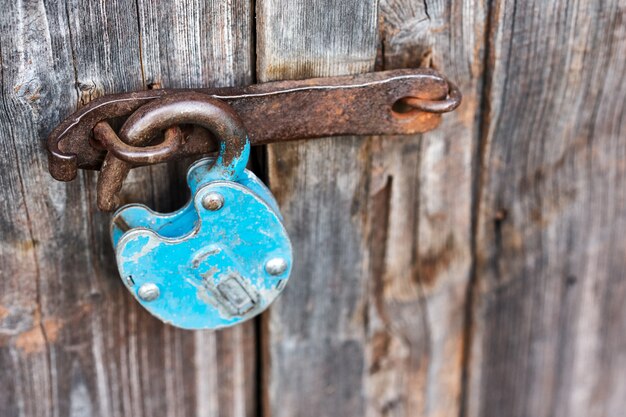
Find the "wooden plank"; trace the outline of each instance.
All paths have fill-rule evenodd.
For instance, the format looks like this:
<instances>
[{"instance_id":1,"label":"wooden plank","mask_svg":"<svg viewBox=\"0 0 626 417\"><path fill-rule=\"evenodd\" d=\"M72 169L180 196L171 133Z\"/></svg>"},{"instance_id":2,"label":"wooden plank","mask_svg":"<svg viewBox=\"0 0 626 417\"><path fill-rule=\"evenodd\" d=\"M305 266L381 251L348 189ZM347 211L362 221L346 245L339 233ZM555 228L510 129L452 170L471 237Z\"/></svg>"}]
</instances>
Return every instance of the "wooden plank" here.
<instances>
[{"instance_id":1,"label":"wooden plank","mask_svg":"<svg viewBox=\"0 0 626 417\"><path fill-rule=\"evenodd\" d=\"M263 340L265 351L263 373L264 416L314 416L363 415L365 409L362 377L365 367L366 274L366 235L368 160L368 141L361 138L318 139L313 143L299 143L268 146L269 183L280 204L294 247L294 268L288 286L266 316ZM263 0L257 2L257 77L259 81L348 74L374 70L377 45L377 23L376 0L321 1L317 2Z\"/></svg>"},{"instance_id":2,"label":"wooden plank","mask_svg":"<svg viewBox=\"0 0 626 417\"><path fill-rule=\"evenodd\" d=\"M296 267L285 293L266 317L264 332L265 364L263 369L266 413L273 416L380 415L414 416L427 415L459 415L461 401L466 293L471 271L471 202L473 141L475 137L482 63L483 7L477 6L468 14L467 3L452 7L397 0L381 1L378 17L364 9L377 10L374 2L345 2L316 6L265 0L257 4L257 62L259 79L295 78L374 70L374 50L379 50L379 65L386 69L434 64L460 84L466 96L464 106L454 115L446 116L442 128L423 137L343 138L269 147L269 182L283 210L296 249ZM451 37L443 28L452 28L460 36ZM380 30L381 38L373 37Z\"/></svg>"},{"instance_id":3,"label":"wooden plank","mask_svg":"<svg viewBox=\"0 0 626 417\"><path fill-rule=\"evenodd\" d=\"M100 94L141 89L157 81L169 86L244 83L251 79L251 2L235 1L229 9L214 1L204 6L193 4L178 8L131 1L94 2L33 2L5 3L0 25L3 35L0 39L0 106L0 188L3 194L0 218L0 266L0 388L0 416L176 416L193 415L248 416L256 413L253 326L216 334L183 332L163 325L145 313L120 285L108 236L108 216L95 209L95 174L82 174L72 184L56 183L47 173L44 137L63 117ZM161 208L172 208L167 169L153 168L133 174L125 191L127 198ZM191 57L183 51L198 52Z\"/></svg>"},{"instance_id":4,"label":"wooden plank","mask_svg":"<svg viewBox=\"0 0 626 417\"><path fill-rule=\"evenodd\" d=\"M461 400L463 393L467 293L471 276L472 260L471 256L473 163L484 59L482 47L486 10L480 2L417 2L409 0L382 0L380 4L381 38L381 62L385 69L424 66L434 67L459 85L463 93L463 103L455 113L445 115L439 128L422 136L377 138L372 144L371 155L372 162L369 196L370 240L369 259L371 263L368 336L368 370L366 377L369 416L458 416L461 412Z\"/></svg>"},{"instance_id":5,"label":"wooden plank","mask_svg":"<svg viewBox=\"0 0 626 417\"><path fill-rule=\"evenodd\" d=\"M473 314L474 329L468 401L468 416L622 416L626 402L626 316L624 272L626 268L626 189L625 185L626 139L626 27L624 23L626 1L613 0L600 3L589 1L558 1L554 3L494 1L489 32L488 82L481 149L482 178L476 247L477 272Z\"/></svg>"}]
</instances>

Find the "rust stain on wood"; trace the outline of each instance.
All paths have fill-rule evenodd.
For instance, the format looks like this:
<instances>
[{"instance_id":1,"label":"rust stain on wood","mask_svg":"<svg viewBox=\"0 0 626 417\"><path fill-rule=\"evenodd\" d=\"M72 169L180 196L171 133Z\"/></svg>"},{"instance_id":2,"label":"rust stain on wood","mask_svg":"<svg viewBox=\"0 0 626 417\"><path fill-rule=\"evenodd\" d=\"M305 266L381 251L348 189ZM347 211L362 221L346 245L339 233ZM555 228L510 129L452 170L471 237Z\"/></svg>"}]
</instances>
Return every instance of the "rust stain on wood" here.
<instances>
[{"instance_id":1,"label":"rust stain on wood","mask_svg":"<svg viewBox=\"0 0 626 417\"><path fill-rule=\"evenodd\" d=\"M0 320L2 320L8 316L9 314L9 310L5 307L2 305L0 305Z\"/></svg>"},{"instance_id":2,"label":"rust stain on wood","mask_svg":"<svg viewBox=\"0 0 626 417\"><path fill-rule=\"evenodd\" d=\"M391 337L388 331L382 329L375 332L372 336L369 342L370 348L371 360L369 371L372 374L377 373L381 369L383 360L388 357L391 341Z\"/></svg>"},{"instance_id":3,"label":"rust stain on wood","mask_svg":"<svg viewBox=\"0 0 626 417\"><path fill-rule=\"evenodd\" d=\"M46 346L55 342L60 330L65 323L64 320L57 318L50 318L38 323L38 319L31 329L20 334L15 339L14 346L27 354L35 353L45 350Z\"/></svg>"},{"instance_id":4,"label":"rust stain on wood","mask_svg":"<svg viewBox=\"0 0 626 417\"><path fill-rule=\"evenodd\" d=\"M299 147L288 144L274 144L268 148L268 153L274 162L268 166L269 171L268 176L270 180L275 179L280 179L282 185L272 190L274 196L278 203L282 208L291 201L297 185L298 168L300 165L300 160Z\"/></svg>"},{"instance_id":5,"label":"rust stain on wood","mask_svg":"<svg viewBox=\"0 0 626 417\"><path fill-rule=\"evenodd\" d=\"M413 276L415 281L430 286L434 286L437 280L441 275L441 271L447 269L454 259L455 255L455 246L454 237L451 233L447 238L444 245L438 248L429 250L429 252L420 255L416 261Z\"/></svg>"},{"instance_id":6,"label":"rust stain on wood","mask_svg":"<svg viewBox=\"0 0 626 417\"><path fill-rule=\"evenodd\" d=\"M29 239L25 240L21 240L14 243L15 246L20 250L26 252L33 250L39 243L37 240L33 239Z\"/></svg>"}]
</instances>

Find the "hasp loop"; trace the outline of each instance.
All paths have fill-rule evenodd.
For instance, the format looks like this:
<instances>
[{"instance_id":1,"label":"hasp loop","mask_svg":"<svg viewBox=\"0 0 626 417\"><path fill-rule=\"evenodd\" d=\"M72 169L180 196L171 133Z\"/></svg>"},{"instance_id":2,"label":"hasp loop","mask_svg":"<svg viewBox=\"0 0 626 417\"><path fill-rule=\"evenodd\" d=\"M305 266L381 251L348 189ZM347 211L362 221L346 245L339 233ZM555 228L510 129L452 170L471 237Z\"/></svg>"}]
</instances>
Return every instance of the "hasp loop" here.
<instances>
[{"instance_id":1,"label":"hasp loop","mask_svg":"<svg viewBox=\"0 0 626 417\"><path fill-rule=\"evenodd\" d=\"M118 194L129 171L135 166L159 163L174 159L185 140L185 136L178 126L188 124L200 126L210 132L212 136L205 136L206 141L214 137L218 145L218 154L212 170L216 172L217 177L227 180L236 180L244 170L249 156L250 145L244 125L234 110L227 104L208 95L195 92L184 92L154 100L136 110L124 123L118 135L106 121L100 122L94 127L94 137L108 152L99 175L97 187L98 195L97 199L99 208L105 211L111 211L117 208L119 204ZM149 146L163 131L164 139L160 144Z\"/></svg>"}]
</instances>

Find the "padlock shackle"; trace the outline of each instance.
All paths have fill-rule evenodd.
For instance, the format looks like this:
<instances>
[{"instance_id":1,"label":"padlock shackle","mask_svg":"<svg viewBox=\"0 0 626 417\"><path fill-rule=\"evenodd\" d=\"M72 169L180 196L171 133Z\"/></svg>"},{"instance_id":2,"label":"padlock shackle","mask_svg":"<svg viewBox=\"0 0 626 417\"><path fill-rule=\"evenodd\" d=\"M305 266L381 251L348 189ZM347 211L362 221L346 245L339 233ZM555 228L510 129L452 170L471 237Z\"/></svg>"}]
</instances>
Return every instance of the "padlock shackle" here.
<instances>
[{"instance_id":1,"label":"padlock shackle","mask_svg":"<svg viewBox=\"0 0 626 417\"><path fill-rule=\"evenodd\" d=\"M136 110L125 122L120 130L118 137L108 124L98 125L93 129L97 139L109 150L98 179L98 206L104 210L114 210L119 204L118 193L131 167L136 164L153 164L167 161L174 158L177 148L184 139L179 130L172 132L171 127L183 124L193 124L206 128L219 143L218 154L214 165L211 170L216 179L235 180L243 173L248 161L250 150L250 144L244 124L234 110L227 104L206 94L195 92L184 92L171 94L150 102ZM143 146L167 128L165 143L154 146Z\"/></svg>"},{"instance_id":2,"label":"padlock shackle","mask_svg":"<svg viewBox=\"0 0 626 417\"><path fill-rule=\"evenodd\" d=\"M201 126L210 131L219 143L219 152L214 169L224 169L223 179L233 179L240 175L247 163L250 145L244 124L233 109L226 103L202 93L186 92L167 96L159 100L155 100L141 107L126 120L119 133L120 139L129 145L149 143L151 139L164 130L169 127L182 124L193 124ZM162 157L155 157L151 163L163 162L169 159L169 155L163 153ZM140 162L126 156L124 160L128 162Z\"/></svg>"}]
</instances>

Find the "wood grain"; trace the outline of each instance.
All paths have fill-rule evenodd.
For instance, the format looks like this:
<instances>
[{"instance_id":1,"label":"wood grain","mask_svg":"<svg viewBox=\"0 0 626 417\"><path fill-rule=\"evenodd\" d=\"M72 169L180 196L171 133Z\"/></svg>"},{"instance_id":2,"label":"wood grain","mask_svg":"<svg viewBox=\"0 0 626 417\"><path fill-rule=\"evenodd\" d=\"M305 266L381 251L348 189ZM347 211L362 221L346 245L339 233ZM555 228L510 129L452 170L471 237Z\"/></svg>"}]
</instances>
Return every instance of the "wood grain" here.
<instances>
[{"instance_id":1,"label":"wood grain","mask_svg":"<svg viewBox=\"0 0 626 417\"><path fill-rule=\"evenodd\" d=\"M467 101L455 115L449 115L441 129L422 137L360 138L344 144L343 139L329 139L318 143L269 146L269 180L283 210L296 250L296 266L288 288L269 314L264 334L267 363L264 368L267 415L394 415L398 416L457 415L460 411L463 370L466 295L471 271L471 221L472 161L480 92L484 9L478 7L468 15L462 4L450 9L406 1L381 1L377 27L369 26L372 17L359 11L361 2L317 8L297 2L287 7L277 1L258 2L258 33L257 62L259 79L290 78L370 70L378 50L378 66L387 69L424 65L437 67L463 86ZM452 27L469 36L450 38L445 30ZM309 387L302 393L292 390L296 385ZM360 29L347 33L346 24Z\"/></svg>"},{"instance_id":2,"label":"wood grain","mask_svg":"<svg viewBox=\"0 0 626 417\"><path fill-rule=\"evenodd\" d=\"M623 416L626 394L626 281L626 211L626 88L626 1L554 1L343 0L299 1L258 0L160 2L140 0L95 1L1 2L0 57L0 416L463 416L476 417ZM155 87L252 84L255 58L258 81L344 74L422 65L435 67L461 85L464 103L438 130L418 137L335 138L267 147L268 179L278 199L294 243L296 267L284 294L263 318L261 331L251 324L218 333L177 331L148 316L119 284L108 236L108 216L95 209L95 174L83 173L72 183L57 183L47 173L44 137L62 118L99 95ZM174 209L184 201L183 165L135 169L124 189L125 200L144 202L160 210ZM262 364L256 362L258 338L262 343Z\"/></svg>"},{"instance_id":3,"label":"wood grain","mask_svg":"<svg viewBox=\"0 0 626 417\"><path fill-rule=\"evenodd\" d=\"M366 378L369 416L455 416L460 415L463 391L467 292L469 288L472 264L471 257L473 162L481 93L485 7L477 2L419 2L403 0L382 0L380 4L381 52L378 59L385 69L424 66L434 67L459 85L463 92L463 104L453 114L446 114L440 127L421 136L377 138L372 142L369 198L370 244L368 256L370 264L370 288L367 348L369 360Z\"/></svg>"},{"instance_id":4,"label":"wood grain","mask_svg":"<svg viewBox=\"0 0 626 417\"><path fill-rule=\"evenodd\" d=\"M155 82L171 87L213 84L249 83L252 77L251 4L247 1L231 1L228 8L218 1L201 5L194 3L157 7L157 3L128 1L96 2L30 2L2 2L0 49L1 86L0 139L1 238L0 251L0 416L249 416L256 413L255 354L253 324L218 333L189 333L167 327L144 312L120 285L108 236L108 217L95 209L95 174L82 174L73 183L56 183L47 173L46 156L43 145L45 136L64 116L101 94L142 89ZM146 202L159 209L168 209L182 202L171 196L170 171L164 166L135 171L124 194L128 200Z\"/></svg>"},{"instance_id":5,"label":"wood grain","mask_svg":"<svg viewBox=\"0 0 626 417\"><path fill-rule=\"evenodd\" d=\"M626 182L626 77L626 2L618 0L597 3L589 1L521 2L504 0L492 3L488 48L487 83L481 145L481 181L476 240L477 272L473 311L473 343L469 371L468 416L623 416L626 397L626 317L624 272L626 268Z\"/></svg>"},{"instance_id":6,"label":"wood grain","mask_svg":"<svg viewBox=\"0 0 626 417\"><path fill-rule=\"evenodd\" d=\"M366 336L365 331L367 287L367 239L365 225L367 214L367 186L369 167L369 141L362 138L331 138L310 142L268 146L269 183L280 204L294 247L294 267L288 286L266 316L263 340L265 351L263 369L264 416L318 416L363 415L365 411L363 376L366 364ZM376 1L350 0L339 2L329 0L314 2L264 0L257 2L257 76L260 81L346 74L374 70L377 45L377 16Z\"/></svg>"}]
</instances>

